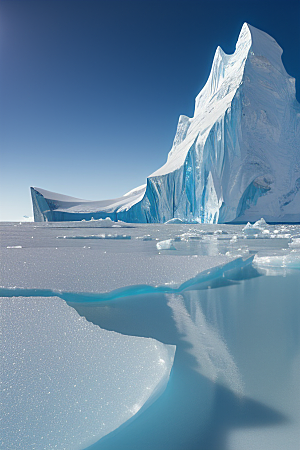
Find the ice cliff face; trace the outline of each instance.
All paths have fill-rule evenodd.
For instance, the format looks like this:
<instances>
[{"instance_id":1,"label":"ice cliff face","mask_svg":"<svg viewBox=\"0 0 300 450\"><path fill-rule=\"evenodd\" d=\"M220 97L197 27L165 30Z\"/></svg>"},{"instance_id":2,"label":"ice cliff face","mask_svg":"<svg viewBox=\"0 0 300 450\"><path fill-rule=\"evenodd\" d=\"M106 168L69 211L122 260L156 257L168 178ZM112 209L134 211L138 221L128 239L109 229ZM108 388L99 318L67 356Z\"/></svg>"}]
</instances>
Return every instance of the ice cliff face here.
<instances>
[{"instance_id":1,"label":"ice cliff face","mask_svg":"<svg viewBox=\"0 0 300 450\"><path fill-rule=\"evenodd\" d=\"M264 217L267 221L278 222L300 222L300 106L295 97L295 80L286 73L281 58L282 50L273 38L261 31L245 23L240 33L234 54L226 55L219 46L215 54L210 75L204 87L196 98L194 117L180 116L175 139L165 165L148 177L146 185L132 191L121 198L102 202L89 202L65 197L32 187L32 192L35 220L76 220L107 217L132 222L164 222L174 217L204 223L218 223L252 221Z\"/></svg>"}]
</instances>

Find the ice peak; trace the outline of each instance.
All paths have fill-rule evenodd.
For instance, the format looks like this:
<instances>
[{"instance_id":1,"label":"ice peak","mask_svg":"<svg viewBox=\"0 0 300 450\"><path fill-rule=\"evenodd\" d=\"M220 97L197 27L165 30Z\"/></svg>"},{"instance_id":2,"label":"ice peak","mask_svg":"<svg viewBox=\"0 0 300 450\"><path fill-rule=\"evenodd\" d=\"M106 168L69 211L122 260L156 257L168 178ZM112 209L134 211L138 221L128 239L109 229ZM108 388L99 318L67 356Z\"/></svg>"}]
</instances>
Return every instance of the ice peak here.
<instances>
[{"instance_id":1,"label":"ice peak","mask_svg":"<svg viewBox=\"0 0 300 450\"><path fill-rule=\"evenodd\" d=\"M287 75L281 60L282 49L272 37L245 22L239 34L234 54L226 54L219 46L216 50L210 74L206 84L196 98L194 117L180 116L174 142L165 164L147 178L147 185L133 190L120 198L96 202L77 202L77 199L61 198L56 194L37 189L31 189L35 220L68 220L72 216L75 220L110 217L113 221L122 220L133 222L165 222L173 218L204 223L224 223L234 221L254 221L263 216L272 222L299 222L300 183L299 124L300 105L296 102L294 80Z\"/></svg>"},{"instance_id":2,"label":"ice peak","mask_svg":"<svg viewBox=\"0 0 300 450\"><path fill-rule=\"evenodd\" d=\"M237 49L242 45L246 43L252 43L252 39L251 28L252 28L249 24L245 22L242 27L240 32L236 46L236 50Z\"/></svg>"},{"instance_id":3,"label":"ice peak","mask_svg":"<svg viewBox=\"0 0 300 450\"><path fill-rule=\"evenodd\" d=\"M276 41L276 40L265 32L258 29L248 23L244 23L243 27L242 27L238 41L237 48L241 39L242 43L245 39L250 40L251 43L250 56L262 57L269 61L269 62L273 67L282 72L286 72L282 63L281 57L283 50Z\"/></svg>"},{"instance_id":4,"label":"ice peak","mask_svg":"<svg viewBox=\"0 0 300 450\"><path fill-rule=\"evenodd\" d=\"M228 55L218 46L216 50L210 75L205 86L196 98L195 105L195 116L204 111L208 104L213 100L223 100L226 96L228 101L224 102L229 104L230 100L228 96L230 94L234 95L234 93L242 81L244 66L246 60L252 43L251 32L248 24L244 24L240 33L236 46L236 50L232 55Z\"/></svg>"}]
</instances>

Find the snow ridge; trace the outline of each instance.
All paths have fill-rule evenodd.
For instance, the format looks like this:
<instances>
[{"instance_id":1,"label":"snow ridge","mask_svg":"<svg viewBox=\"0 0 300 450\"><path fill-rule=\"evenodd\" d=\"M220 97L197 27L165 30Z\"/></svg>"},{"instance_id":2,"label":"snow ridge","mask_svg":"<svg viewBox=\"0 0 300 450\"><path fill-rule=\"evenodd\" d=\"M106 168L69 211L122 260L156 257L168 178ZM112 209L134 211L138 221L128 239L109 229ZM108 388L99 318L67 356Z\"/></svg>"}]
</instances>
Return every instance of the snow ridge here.
<instances>
[{"instance_id":1,"label":"snow ridge","mask_svg":"<svg viewBox=\"0 0 300 450\"><path fill-rule=\"evenodd\" d=\"M233 55L226 55L219 46L216 51L208 80L195 100L194 117L180 116L174 142L165 164L147 178L147 184L131 191L121 198L99 202L84 202L71 204L48 194L46 198L42 190L35 188L32 192L35 220L81 220L92 216L96 219L108 217L129 222L165 222L174 218L186 221L205 223L222 223L255 221L263 216L268 222L300 222L300 107L295 97L295 80L286 73L281 59L282 49L269 35L246 23L242 27Z\"/></svg>"}]
</instances>

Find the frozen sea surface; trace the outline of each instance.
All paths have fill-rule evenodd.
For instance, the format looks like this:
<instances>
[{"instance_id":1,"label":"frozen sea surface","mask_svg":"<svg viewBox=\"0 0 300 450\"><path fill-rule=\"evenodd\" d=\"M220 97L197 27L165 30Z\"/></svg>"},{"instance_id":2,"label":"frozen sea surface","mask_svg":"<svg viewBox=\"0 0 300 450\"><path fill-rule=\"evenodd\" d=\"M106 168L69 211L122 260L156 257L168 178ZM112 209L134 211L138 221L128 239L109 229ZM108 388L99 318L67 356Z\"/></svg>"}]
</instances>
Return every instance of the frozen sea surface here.
<instances>
[{"instance_id":1,"label":"frozen sea surface","mask_svg":"<svg viewBox=\"0 0 300 450\"><path fill-rule=\"evenodd\" d=\"M44 223L0 224L1 242L0 294L3 298L3 330L2 353L11 355L2 377L9 384L10 398L1 391L1 402L5 404L6 428L15 439L2 444L2 449L79 449L78 431L92 444L88 450L258 450L299 450L300 435L300 226L259 224L252 228L248 226L168 224L136 225L121 231L102 228L100 234L127 234L131 239L88 239L99 232L79 224L64 222L62 231L60 223ZM127 349L128 361L145 361L142 365L148 374L139 373L136 384L143 394L150 382L159 384L160 375L165 386L172 363L171 358L166 372L155 377L161 367L151 355L153 345L170 355L165 344L176 346L175 358L167 388L154 395L155 402L151 404L144 398L145 407L122 426L98 441L97 427L101 421L101 404L97 393L103 388L110 392L110 385L123 363L128 370L135 370L120 357L121 347L113 345L111 380L97 384L95 374L101 376L101 344L106 343L105 350L111 352L109 338L97 339L110 331ZM123 405L135 412L133 405L138 391L123 397L112 406L113 421ZM33 363L25 358L21 347L26 338L31 338L32 357L47 362ZM68 321L72 351L71 366L66 341L58 337L64 332L63 321ZM84 402L90 418L82 423L78 418L74 402ZM80 373L78 394L71 384L74 373ZM125 377L123 393L127 393L134 377ZM54 447L51 438L60 429L59 447ZM64 358L60 365L50 365L56 353ZM10 326L12 319L20 321L15 333ZM135 351L133 342L139 338L140 353ZM42 367L40 381L33 375ZM92 366L86 363L92 355L95 362ZM54 329L58 338L49 340L46 336L53 336ZM32 444L37 433L43 438ZM67 420L56 420L65 412ZM50 395L45 392L51 382ZM156 245L167 240L170 244ZM110 399L115 399L112 388ZM53 413L55 420L48 420Z\"/></svg>"}]
</instances>

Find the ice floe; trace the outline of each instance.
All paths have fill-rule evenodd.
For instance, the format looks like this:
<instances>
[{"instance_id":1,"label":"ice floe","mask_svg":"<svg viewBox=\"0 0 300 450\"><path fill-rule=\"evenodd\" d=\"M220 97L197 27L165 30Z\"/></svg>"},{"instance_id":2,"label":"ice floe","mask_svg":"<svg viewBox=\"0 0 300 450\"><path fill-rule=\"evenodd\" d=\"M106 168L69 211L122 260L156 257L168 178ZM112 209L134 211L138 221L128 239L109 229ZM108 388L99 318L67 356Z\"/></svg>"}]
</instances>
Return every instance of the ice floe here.
<instances>
[{"instance_id":1,"label":"ice floe","mask_svg":"<svg viewBox=\"0 0 300 450\"><path fill-rule=\"evenodd\" d=\"M157 242L156 246L158 250L176 250L176 247L174 245L174 239L168 239L170 240L166 240L158 242Z\"/></svg>"},{"instance_id":2,"label":"ice floe","mask_svg":"<svg viewBox=\"0 0 300 450\"><path fill-rule=\"evenodd\" d=\"M58 449L81 450L117 428L157 398L163 391L168 381L175 353L175 346L163 344L153 339L121 335L115 332L105 330L88 322L62 300L56 297L46 298L41 297L27 298L1 298L3 343L1 352L2 376L1 398L2 428L2 447L6 449Z\"/></svg>"}]
</instances>

